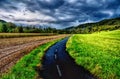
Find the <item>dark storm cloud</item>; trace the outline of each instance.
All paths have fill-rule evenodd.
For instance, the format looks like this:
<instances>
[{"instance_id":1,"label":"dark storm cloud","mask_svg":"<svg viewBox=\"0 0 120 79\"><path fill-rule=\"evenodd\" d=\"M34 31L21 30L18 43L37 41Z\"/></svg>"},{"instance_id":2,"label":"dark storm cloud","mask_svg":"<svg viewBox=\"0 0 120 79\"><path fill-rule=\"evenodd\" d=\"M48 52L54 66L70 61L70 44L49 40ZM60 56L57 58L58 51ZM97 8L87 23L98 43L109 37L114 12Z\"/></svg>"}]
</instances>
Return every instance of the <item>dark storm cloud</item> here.
<instances>
[{"instance_id":1,"label":"dark storm cloud","mask_svg":"<svg viewBox=\"0 0 120 79\"><path fill-rule=\"evenodd\" d=\"M13 20L17 21L21 21L32 22L40 22L38 23L44 22L49 24L50 23L54 25L58 25L62 28L66 26L72 26L76 23L76 25L80 23L83 23L89 21L87 20L94 21L98 21L107 18L112 18L120 15L119 10L120 12L120 0L0 0L0 5L1 5L0 9L5 10L11 10L9 9L15 10L19 10L19 8L25 8L25 11L29 11L33 13L39 12L38 13L46 15L44 16L49 16L55 19L53 20L41 20L41 18L31 19L17 19L14 18ZM17 6L20 4L24 4L24 6ZM35 16L30 16L33 17ZM77 21L77 23L75 22Z\"/></svg>"},{"instance_id":2,"label":"dark storm cloud","mask_svg":"<svg viewBox=\"0 0 120 79\"><path fill-rule=\"evenodd\" d=\"M13 4L12 1L8 0L0 0L0 8L7 10L11 9L10 10L12 9L15 10L19 9L16 7L16 4Z\"/></svg>"}]
</instances>

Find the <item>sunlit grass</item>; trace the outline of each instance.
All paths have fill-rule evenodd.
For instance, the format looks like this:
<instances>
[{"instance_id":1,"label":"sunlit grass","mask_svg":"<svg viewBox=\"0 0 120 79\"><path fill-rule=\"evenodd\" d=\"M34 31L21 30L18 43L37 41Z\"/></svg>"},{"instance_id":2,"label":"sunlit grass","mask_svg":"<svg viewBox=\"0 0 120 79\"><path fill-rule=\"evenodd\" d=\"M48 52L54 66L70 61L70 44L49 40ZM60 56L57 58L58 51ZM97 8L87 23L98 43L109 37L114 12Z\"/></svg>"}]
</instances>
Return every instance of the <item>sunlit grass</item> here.
<instances>
[{"instance_id":1,"label":"sunlit grass","mask_svg":"<svg viewBox=\"0 0 120 79\"><path fill-rule=\"evenodd\" d=\"M101 79L119 79L120 77L120 30L115 30L117 31L111 31L98 33L90 34L77 34L72 36L67 43L67 50L71 56L75 59L76 63L84 67L90 71L90 72L96 76L97 76Z\"/></svg>"}]
</instances>

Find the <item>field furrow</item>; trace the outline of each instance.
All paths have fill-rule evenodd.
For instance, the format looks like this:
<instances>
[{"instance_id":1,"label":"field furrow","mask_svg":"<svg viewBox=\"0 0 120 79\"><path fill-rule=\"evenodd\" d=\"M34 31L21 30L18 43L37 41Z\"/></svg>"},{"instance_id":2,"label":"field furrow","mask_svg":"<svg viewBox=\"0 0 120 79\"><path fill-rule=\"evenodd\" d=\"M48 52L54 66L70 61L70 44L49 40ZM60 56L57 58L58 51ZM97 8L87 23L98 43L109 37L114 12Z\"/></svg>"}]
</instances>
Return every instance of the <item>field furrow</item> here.
<instances>
[{"instance_id":1,"label":"field furrow","mask_svg":"<svg viewBox=\"0 0 120 79\"><path fill-rule=\"evenodd\" d=\"M29 53L30 51L38 46L43 44L54 40L57 39L65 37L67 35L59 35L57 36L51 36L51 37L38 40L35 40L35 41L23 44L13 46L4 48L5 49L0 49L0 73L1 75L4 71L5 72L11 68L21 57Z\"/></svg>"}]
</instances>

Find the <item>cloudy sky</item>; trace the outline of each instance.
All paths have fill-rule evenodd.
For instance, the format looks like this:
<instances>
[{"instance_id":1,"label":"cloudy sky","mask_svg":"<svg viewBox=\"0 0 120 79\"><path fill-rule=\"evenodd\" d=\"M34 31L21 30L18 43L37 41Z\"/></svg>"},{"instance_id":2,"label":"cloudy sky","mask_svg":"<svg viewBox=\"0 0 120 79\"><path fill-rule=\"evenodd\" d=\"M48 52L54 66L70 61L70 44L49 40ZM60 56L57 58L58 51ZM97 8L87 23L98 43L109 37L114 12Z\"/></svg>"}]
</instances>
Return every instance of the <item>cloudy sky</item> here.
<instances>
[{"instance_id":1,"label":"cloudy sky","mask_svg":"<svg viewBox=\"0 0 120 79\"><path fill-rule=\"evenodd\" d=\"M18 24L22 24L35 25L51 26L57 28L65 28L71 26L75 26L82 23L94 22L99 21L103 19L110 18L118 17L120 14L120 0L0 0L0 19L2 19L6 21L11 22Z\"/></svg>"}]
</instances>

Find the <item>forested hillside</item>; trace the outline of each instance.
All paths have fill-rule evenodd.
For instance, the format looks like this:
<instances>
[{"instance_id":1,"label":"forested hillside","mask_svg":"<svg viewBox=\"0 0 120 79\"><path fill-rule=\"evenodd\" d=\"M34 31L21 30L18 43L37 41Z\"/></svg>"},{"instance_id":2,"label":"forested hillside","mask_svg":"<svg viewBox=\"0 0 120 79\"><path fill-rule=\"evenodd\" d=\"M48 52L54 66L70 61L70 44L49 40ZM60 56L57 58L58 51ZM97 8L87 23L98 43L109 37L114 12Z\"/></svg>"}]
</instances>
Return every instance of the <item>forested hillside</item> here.
<instances>
[{"instance_id":1,"label":"forested hillside","mask_svg":"<svg viewBox=\"0 0 120 79\"><path fill-rule=\"evenodd\" d=\"M71 33L90 33L97 32L105 30L113 30L120 29L120 18L116 18L112 19L106 19L99 22L93 23L88 23L80 25L79 25L76 27L72 27L65 29Z\"/></svg>"}]
</instances>

